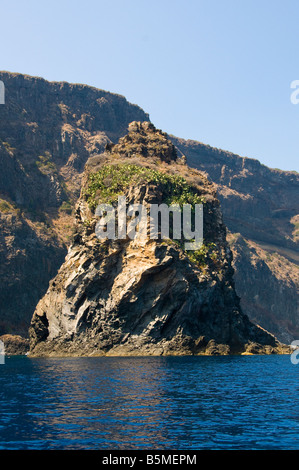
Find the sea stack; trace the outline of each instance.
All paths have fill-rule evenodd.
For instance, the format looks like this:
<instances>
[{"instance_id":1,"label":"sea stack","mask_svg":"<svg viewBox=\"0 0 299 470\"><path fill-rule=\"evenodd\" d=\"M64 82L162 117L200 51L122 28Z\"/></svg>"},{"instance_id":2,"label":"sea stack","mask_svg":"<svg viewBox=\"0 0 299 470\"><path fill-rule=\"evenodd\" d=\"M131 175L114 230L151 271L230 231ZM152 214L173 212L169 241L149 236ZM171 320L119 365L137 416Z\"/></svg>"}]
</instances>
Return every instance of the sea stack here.
<instances>
[{"instance_id":1,"label":"sea stack","mask_svg":"<svg viewBox=\"0 0 299 470\"><path fill-rule=\"evenodd\" d=\"M226 230L215 188L202 172L188 167L166 134L147 122L133 122L129 125L128 134L115 145L107 145L103 154L87 160L80 197L76 205L74 237L64 262L35 310L30 327L30 356L100 356L247 354L268 354L285 352L286 348L274 336L251 322L241 309L239 299L235 291L232 264L232 255L226 239ZM170 235L166 238L134 237L129 236L101 239L96 234L98 205L104 203L116 208L120 196L126 197L126 205L141 204L147 208L152 204L179 205L188 204L192 207L199 202L203 208L203 245L196 250L186 250L183 243Z\"/></svg>"}]
</instances>

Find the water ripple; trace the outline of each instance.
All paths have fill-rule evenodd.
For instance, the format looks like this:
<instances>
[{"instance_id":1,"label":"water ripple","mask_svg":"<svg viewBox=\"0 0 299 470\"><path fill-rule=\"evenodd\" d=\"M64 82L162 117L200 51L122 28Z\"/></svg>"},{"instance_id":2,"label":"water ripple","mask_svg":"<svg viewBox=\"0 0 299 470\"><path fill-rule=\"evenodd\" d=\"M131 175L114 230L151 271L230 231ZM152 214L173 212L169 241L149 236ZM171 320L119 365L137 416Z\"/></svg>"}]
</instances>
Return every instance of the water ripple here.
<instances>
[{"instance_id":1,"label":"water ripple","mask_svg":"<svg viewBox=\"0 0 299 470\"><path fill-rule=\"evenodd\" d=\"M298 449L299 409L297 398L299 366L292 365L288 356L269 356L233 357L102 358L32 359L26 357L10 357L0 369L0 394L1 400L0 423L0 449L185 449Z\"/></svg>"}]
</instances>

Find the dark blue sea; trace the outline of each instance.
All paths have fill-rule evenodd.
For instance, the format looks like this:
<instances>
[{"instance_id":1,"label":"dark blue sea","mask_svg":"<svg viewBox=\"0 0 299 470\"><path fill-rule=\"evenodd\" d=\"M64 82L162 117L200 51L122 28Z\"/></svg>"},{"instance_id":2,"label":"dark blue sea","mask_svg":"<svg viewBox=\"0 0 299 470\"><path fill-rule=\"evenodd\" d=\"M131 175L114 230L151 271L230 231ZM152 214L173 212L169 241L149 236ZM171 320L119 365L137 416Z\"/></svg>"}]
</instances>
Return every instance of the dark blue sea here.
<instances>
[{"instance_id":1,"label":"dark blue sea","mask_svg":"<svg viewBox=\"0 0 299 470\"><path fill-rule=\"evenodd\" d=\"M278 356L239 356L207 357L63 358L36 359L25 357L5 357L5 364L0 365L0 450L145 450L149 449L166 450L260 450L294 450L299 448L299 365L292 364L288 355Z\"/></svg>"}]
</instances>

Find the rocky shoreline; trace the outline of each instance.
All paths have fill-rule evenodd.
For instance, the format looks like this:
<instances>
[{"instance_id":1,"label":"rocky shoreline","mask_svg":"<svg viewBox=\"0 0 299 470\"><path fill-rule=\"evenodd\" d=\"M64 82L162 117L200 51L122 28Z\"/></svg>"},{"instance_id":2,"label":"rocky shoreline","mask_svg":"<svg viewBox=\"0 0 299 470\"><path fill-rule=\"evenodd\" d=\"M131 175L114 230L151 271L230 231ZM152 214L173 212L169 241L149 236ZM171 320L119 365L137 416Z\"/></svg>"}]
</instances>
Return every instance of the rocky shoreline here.
<instances>
[{"instance_id":1,"label":"rocky shoreline","mask_svg":"<svg viewBox=\"0 0 299 470\"><path fill-rule=\"evenodd\" d=\"M10 355L8 356L17 355L27 355L29 351L29 339L23 337L19 335L16 335L6 334L1 336L0 335L0 340L4 345L4 349L5 355Z\"/></svg>"}]
</instances>

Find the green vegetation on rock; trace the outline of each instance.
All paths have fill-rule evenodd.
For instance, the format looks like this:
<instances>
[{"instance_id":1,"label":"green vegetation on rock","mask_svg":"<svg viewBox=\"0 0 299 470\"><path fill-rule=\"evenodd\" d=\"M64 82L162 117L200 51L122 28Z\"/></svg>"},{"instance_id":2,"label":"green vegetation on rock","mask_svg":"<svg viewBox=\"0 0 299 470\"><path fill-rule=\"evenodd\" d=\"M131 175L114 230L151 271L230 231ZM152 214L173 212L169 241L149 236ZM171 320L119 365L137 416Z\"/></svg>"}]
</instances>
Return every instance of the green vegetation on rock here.
<instances>
[{"instance_id":1,"label":"green vegetation on rock","mask_svg":"<svg viewBox=\"0 0 299 470\"><path fill-rule=\"evenodd\" d=\"M56 173L57 169L55 164L52 160L52 157L50 153L46 151L44 155L39 156L37 161L35 162L40 172L46 175Z\"/></svg>"},{"instance_id":2,"label":"green vegetation on rock","mask_svg":"<svg viewBox=\"0 0 299 470\"><path fill-rule=\"evenodd\" d=\"M197 250L192 251L190 250L187 251L187 254L190 260L191 261L198 266L201 267L207 266L209 258L213 260L214 262L217 261L217 255L216 250L215 252L216 247L215 243L206 243L208 244L204 244Z\"/></svg>"},{"instance_id":3,"label":"green vegetation on rock","mask_svg":"<svg viewBox=\"0 0 299 470\"><path fill-rule=\"evenodd\" d=\"M186 179L178 175L168 174L158 170L133 164L109 164L104 166L98 171L89 175L87 186L84 192L84 196L92 210L95 210L99 203L105 203L112 204L116 202L119 195L124 194L128 187L133 185L148 184L153 184L161 186L164 198L164 203L168 205L177 204L182 207L183 204L190 204L193 212L196 204L204 203L204 198L198 194L196 188L189 184ZM215 244L203 244L201 248L197 250L188 250L186 253L191 261L199 267L205 266L215 247ZM183 249L184 240L168 240L174 242Z\"/></svg>"},{"instance_id":4,"label":"green vegetation on rock","mask_svg":"<svg viewBox=\"0 0 299 470\"><path fill-rule=\"evenodd\" d=\"M189 204L193 207L197 204L204 203L204 198L198 194L196 188L191 186L183 177L166 173L153 169L133 164L118 164L116 165L105 165L98 171L89 175L88 183L84 193L84 195L91 209L94 210L99 202L112 204L117 201L118 196L123 194L129 186L144 184L153 184L160 185L164 195L164 203L169 205L178 203L181 207L184 204Z\"/></svg>"}]
</instances>

